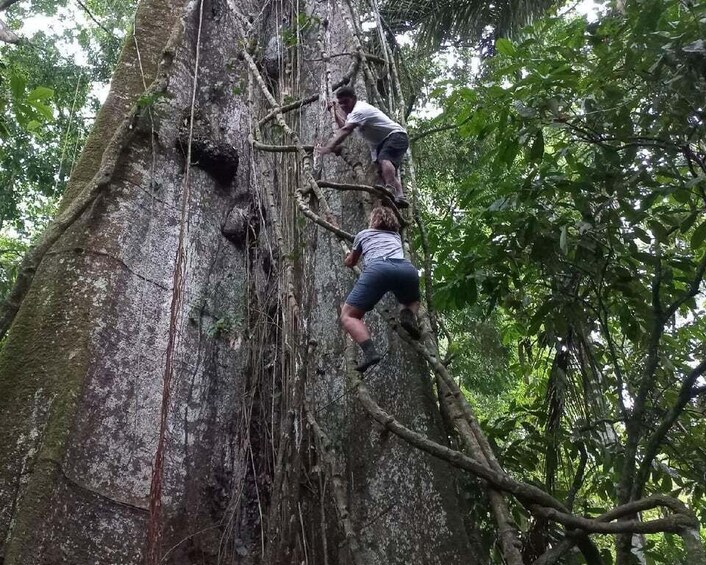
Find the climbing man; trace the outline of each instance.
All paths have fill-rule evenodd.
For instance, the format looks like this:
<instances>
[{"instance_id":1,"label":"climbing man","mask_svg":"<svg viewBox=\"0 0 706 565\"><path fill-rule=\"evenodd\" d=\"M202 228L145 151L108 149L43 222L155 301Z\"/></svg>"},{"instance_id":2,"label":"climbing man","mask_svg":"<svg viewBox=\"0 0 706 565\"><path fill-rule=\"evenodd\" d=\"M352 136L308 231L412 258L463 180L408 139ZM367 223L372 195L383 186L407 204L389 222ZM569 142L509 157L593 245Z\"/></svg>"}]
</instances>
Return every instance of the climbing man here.
<instances>
[{"instance_id":1,"label":"climbing man","mask_svg":"<svg viewBox=\"0 0 706 565\"><path fill-rule=\"evenodd\" d=\"M404 258L401 238L399 234L400 225L397 218L391 209L383 207L376 207L371 211L369 227L356 235L352 248L345 258L344 263L348 268L353 268L362 256L364 260L364 269L347 298L340 315L340 321L344 329L361 348L363 353L363 360L357 365L356 370L363 372L382 358L376 349L367 327L362 319L366 312L371 311L388 291L392 291L401 305L399 316L400 325L415 339L420 338L420 332L416 319L420 296L418 271L409 260Z\"/></svg>"},{"instance_id":2,"label":"climbing man","mask_svg":"<svg viewBox=\"0 0 706 565\"><path fill-rule=\"evenodd\" d=\"M326 145L317 147L320 154L338 153L340 144L357 128L360 134L370 147L372 160L376 164L379 179L398 208L406 208L410 205L404 195L398 172L403 157L409 146L408 135L404 128L392 120L377 108L363 101L358 100L354 89L350 87L341 87L336 92L336 99L330 103L340 108L346 119L336 110L335 119L340 129Z\"/></svg>"}]
</instances>

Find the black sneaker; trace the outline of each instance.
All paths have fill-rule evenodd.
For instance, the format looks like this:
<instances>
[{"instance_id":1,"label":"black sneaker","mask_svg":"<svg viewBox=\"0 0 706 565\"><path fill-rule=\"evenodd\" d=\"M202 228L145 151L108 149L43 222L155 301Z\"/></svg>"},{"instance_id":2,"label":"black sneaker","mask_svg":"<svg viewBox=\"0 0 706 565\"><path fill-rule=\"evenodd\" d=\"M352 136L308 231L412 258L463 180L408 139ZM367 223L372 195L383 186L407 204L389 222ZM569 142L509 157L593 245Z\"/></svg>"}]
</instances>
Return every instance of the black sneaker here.
<instances>
[{"instance_id":1,"label":"black sneaker","mask_svg":"<svg viewBox=\"0 0 706 565\"><path fill-rule=\"evenodd\" d=\"M400 324L408 333L413 339L419 339L421 334L419 327L417 323L415 314L411 310L407 308L403 308L400 312L399 317Z\"/></svg>"},{"instance_id":2,"label":"black sneaker","mask_svg":"<svg viewBox=\"0 0 706 565\"><path fill-rule=\"evenodd\" d=\"M410 205L408 200L404 197L400 197L396 197L394 198L394 202L398 209L404 209L409 208Z\"/></svg>"},{"instance_id":3,"label":"black sneaker","mask_svg":"<svg viewBox=\"0 0 706 565\"><path fill-rule=\"evenodd\" d=\"M362 373L372 366L373 366L379 362L382 358L381 354L375 352L369 356L365 356L363 360L356 366L355 370Z\"/></svg>"}]
</instances>

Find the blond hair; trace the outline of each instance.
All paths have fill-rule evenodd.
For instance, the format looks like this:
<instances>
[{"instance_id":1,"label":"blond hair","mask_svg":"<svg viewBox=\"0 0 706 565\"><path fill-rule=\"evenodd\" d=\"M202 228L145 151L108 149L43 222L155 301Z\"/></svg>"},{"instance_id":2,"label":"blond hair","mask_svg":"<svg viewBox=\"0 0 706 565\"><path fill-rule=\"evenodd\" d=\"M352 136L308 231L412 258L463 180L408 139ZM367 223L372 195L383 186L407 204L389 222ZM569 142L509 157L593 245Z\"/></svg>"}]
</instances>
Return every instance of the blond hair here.
<instances>
[{"instance_id":1,"label":"blond hair","mask_svg":"<svg viewBox=\"0 0 706 565\"><path fill-rule=\"evenodd\" d=\"M375 208L371 211L369 228L388 231L399 232L400 226L398 219L390 208L380 206Z\"/></svg>"}]
</instances>

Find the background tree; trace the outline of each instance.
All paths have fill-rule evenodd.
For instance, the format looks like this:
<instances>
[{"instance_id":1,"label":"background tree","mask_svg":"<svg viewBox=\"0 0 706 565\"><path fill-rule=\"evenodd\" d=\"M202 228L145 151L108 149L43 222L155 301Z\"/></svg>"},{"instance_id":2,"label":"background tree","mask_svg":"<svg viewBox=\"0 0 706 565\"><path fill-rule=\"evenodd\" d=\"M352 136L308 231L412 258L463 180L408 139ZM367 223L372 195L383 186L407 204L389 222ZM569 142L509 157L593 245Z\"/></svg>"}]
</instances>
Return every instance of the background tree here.
<instances>
[{"instance_id":1,"label":"background tree","mask_svg":"<svg viewBox=\"0 0 706 565\"><path fill-rule=\"evenodd\" d=\"M97 25L94 20L81 21L82 10L66 15L66 2L37 2L30 3L13 3L8 13L8 22L23 39L18 45L0 46L0 185L0 225L5 243L0 250L0 295L5 296L14 280L17 264L35 234L40 233L54 213L57 199L63 193L67 180L100 105L94 91L97 86L108 81L134 8L134 2L90 3L91 18L101 18L103 23ZM44 28L28 34L17 28L24 22L33 22L35 18L57 17L60 10L63 17L73 19L71 25L64 24L62 32ZM77 61L79 53L87 53L87 62Z\"/></svg>"},{"instance_id":2,"label":"background tree","mask_svg":"<svg viewBox=\"0 0 706 565\"><path fill-rule=\"evenodd\" d=\"M446 135L448 154L423 180L430 188L429 240L436 253L435 276L442 287L436 298L450 310L451 321L483 311L494 311L489 321L499 331L515 386L499 399L488 398L487 387L475 387L475 395L495 403L486 423L489 434L498 442L502 463L521 473L536 469L535 480L589 514L657 492L677 495L703 517L701 448L694 443L703 423L703 348L702 299L706 229L703 225L704 130L700 99L704 85L701 10L661 1L653 4L631 3L591 24L582 19L548 18L527 29L515 43L502 39L482 81L472 89L458 87L447 103L449 111L437 121L455 120L458 130L423 141L435 152ZM617 548L618 563L665 562L673 558L677 542L671 537L621 536ZM547 546L547 524L539 520L534 527L544 531L527 537L526 556ZM463 338L449 350L464 359ZM602 558L612 561L607 539Z\"/></svg>"}]
</instances>

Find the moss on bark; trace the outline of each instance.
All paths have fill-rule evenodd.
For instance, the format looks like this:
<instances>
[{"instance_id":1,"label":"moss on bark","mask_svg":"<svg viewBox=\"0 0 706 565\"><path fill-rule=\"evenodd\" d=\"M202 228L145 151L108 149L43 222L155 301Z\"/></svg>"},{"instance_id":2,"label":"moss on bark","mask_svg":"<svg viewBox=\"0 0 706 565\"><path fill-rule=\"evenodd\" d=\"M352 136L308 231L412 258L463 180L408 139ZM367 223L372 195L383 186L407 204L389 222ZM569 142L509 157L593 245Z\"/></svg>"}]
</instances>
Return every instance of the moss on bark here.
<instances>
[{"instance_id":1,"label":"moss on bark","mask_svg":"<svg viewBox=\"0 0 706 565\"><path fill-rule=\"evenodd\" d=\"M181 15L185 2L178 0L141 0L135 16L133 33L128 35L111 81L111 88L105 102L101 108L80 157L73 170L65 193L59 208L59 212L65 209L73 199L93 177L99 169L107 143L130 109L155 78L162 53L177 17Z\"/></svg>"},{"instance_id":2,"label":"moss on bark","mask_svg":"<svg viewBox=\"0 0 706 565\"><path fill-rule=\"evenodd\" d=\"M37 530L41 530L42 516L55 485L58 464L62 460L85 373L90 360L88 343L91 326L92 303L76 292L82 277L90 276L82 257L53 257L45 262L35 278L37 282L26 298L0 355L0 451L6 454L5 463L0 470L0 507L16 509L13 515L3 514L0 524L0 536L4 537L11 525L12 530L5 552L5 565L24 562L21 558L25 545L35 543ZM71 308L71 320L64 317L68 304ZM72 269L65 269L64 261L74 262Z\"/></svg>"}]
</instances>

